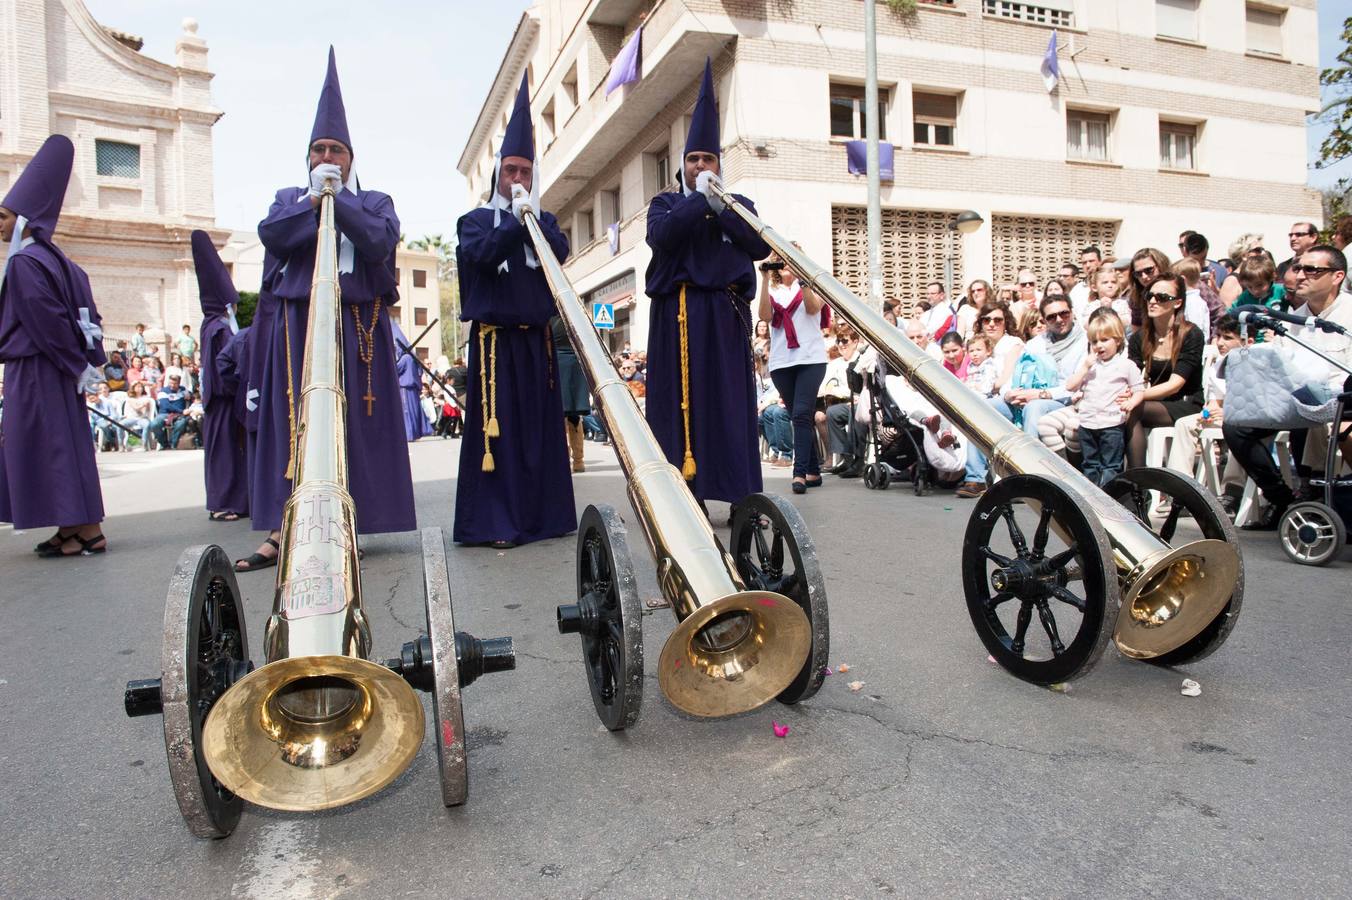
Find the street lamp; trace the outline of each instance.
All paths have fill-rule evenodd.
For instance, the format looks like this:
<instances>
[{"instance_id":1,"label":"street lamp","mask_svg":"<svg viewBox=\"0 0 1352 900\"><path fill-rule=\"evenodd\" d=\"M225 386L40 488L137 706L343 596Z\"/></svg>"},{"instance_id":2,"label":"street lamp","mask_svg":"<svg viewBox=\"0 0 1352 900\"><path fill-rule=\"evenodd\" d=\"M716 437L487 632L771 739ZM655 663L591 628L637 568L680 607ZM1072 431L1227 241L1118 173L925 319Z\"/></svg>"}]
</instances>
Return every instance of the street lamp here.
<instances>
[{"instance_id":1,"label":"street lamp","mask_svg":"<svg viewBox=\"0 0 1352 900\"><path fill-rule=\"evenodd\" d=\"M948 247L945 263L945 278L946 294L950 306L954 309L953 278L954 237L958 234L966 235L974 233L982 226L984 220L980 214L972 210L964 210L946 225L949 235Z\"/></svg>"}]
</instances>

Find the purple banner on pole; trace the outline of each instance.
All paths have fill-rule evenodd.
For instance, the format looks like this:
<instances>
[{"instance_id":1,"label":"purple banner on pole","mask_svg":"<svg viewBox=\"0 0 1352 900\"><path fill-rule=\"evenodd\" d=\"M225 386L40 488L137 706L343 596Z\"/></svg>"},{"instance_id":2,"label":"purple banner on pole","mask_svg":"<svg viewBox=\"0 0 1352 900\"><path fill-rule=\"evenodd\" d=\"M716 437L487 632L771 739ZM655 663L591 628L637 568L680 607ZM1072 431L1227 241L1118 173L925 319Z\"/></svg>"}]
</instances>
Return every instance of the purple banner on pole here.
<instances>
[{"instance_id":1,"label":"purple banner on pole","mask_svg":"<svg viewBox=\"0 0 1352 900\"><path fill-rule=\"evenodd\" d=\"M629 41L622 49L612 65L610 74L605 85L605 93L608 97L614 90L626 84L640 80L642 26L640 26Z\"/></svg>"},{"instance_id":2,"label":"purple banner on pole","mask_svg":"<svg viewBox=\"0 0 1352 900\"><path fill-rule=\"evenodd\" d=\"M867 175L867 142L862 140L853 140L846 143L848 170L849 174L856 175ZM880 180L890 182L894 180L894 149L892 144L880 141L878 147Z\"/></svg>"}]
</instances>

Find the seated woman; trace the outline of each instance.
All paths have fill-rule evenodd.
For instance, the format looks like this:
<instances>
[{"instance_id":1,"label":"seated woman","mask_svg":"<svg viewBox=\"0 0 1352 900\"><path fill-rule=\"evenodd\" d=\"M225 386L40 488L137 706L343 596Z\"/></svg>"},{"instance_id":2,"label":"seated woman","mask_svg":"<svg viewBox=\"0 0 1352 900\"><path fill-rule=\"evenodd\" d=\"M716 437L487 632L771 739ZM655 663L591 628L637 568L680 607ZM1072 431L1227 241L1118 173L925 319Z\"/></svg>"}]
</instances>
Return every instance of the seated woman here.
<instances>
[{"instance_id":1,"label":"seated woman","mask_svg":"<svg viewBox=\"0 0 1352 900\"><path fill-rule=\"evenodd\" d=\"M1173 427L1179 418L1200 413L1203 405L1203 353L1205 345L1200 331L1187 321L1184 312L1186 286L1182 276L1167 273L1152 280L1145 291L1146 309L1142 327L1131 334L1127 345L1130 359L1143 369L1146 386L1141 404L1131 411L1127 424L1128 431L1127 452L1128 467L1145 466L1148 429L1159 427Z\"/></svg>"},{"instance_id":2,"label":"seated woman","mask_svg":"<svg viewBox=\"0 0 1352 900\"><path fill-rule=\"evenodd\" d=\"M151 421L155 414L154 400L150 397L143 381L132 382L124 408L121 424L135 431L139 431L141 443L139 449L143 451L149 449Z\"/></svg>"}]
</instances>

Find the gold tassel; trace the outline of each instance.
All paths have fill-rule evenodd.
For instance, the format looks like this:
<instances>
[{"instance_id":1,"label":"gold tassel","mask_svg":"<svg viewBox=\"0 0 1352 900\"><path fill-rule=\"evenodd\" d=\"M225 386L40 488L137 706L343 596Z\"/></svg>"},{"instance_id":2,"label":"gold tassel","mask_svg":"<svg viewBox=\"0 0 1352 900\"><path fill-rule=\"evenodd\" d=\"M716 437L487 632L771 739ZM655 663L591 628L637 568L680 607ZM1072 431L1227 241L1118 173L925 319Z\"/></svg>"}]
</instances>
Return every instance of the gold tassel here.
<instances>
[{"instance_id":1,"label":"gold tassel","mask_svg":"<svg viewBox=\"0 0 1352 900\"><path fill-rule=\"evenodd\" d=\"M496 415L496 364L497 330L494 326L490 332L489 340L490 344L490 359L488 375L489 381L490 416L486 424L485 434L492 439L500 436L500 428L498 419Z\"/></svg>"},{"instance_id":2,"label":"gold tassel","mask_svg":"<svg viewBox=\"0 0 1352 900\"><path fill-rule=\"evenodd\" d=\"M491 450L486 448L482 461L481 470L486 473L490 473L495 471L495 461Z\"/></svg>"},{"instance_id":3,"label":"gold tassel","mask_svg":"<svg viewBox=\"0 0 1352 900\"><path fill-rule=\"evenodd\" d=\"M282 302L280 311L283 317L284 327L284 339L286 347L288 415L289 435L289 452L287 465L284 474L285 479L294 482L296 462L296 416L293 385L294 381L291 344L289 336L289 319L285 302Z\"/></svg>"},{"instance_id":4,"label":"gold tassel","mask_svg":"<svg viewBox=\"0 0 1352 900\"><path fill-rule=\"evenodd\" d=\"M678 316L680 338L682 405L685 445L685 452L682 473L685 480L690 481L696 477L696 463L693 455L690 426L689 350L687 319L686 286L683 282L680 289Z\"/></svg>"},{"instance_id":5,"label":"gold tassel","mask_svg":"<svg viewBox=\"0 0 1352 900\"><path fill-rule=\"evenodd\" d=\"M500 428L498 420L495 416L488 420L485 432L489 438L496 438L500 436Z\"/></svg>"}]
</instances>

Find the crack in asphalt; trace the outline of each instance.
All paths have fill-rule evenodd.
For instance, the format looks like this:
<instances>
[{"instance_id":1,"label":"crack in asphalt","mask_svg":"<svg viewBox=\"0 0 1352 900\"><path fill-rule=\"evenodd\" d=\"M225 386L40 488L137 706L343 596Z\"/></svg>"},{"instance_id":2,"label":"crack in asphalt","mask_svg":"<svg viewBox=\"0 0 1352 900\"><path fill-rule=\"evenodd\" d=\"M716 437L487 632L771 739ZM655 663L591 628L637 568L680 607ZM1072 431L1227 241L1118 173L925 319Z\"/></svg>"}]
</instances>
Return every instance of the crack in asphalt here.
<instances>
[{"instance_id":1,"label":"crack in asphalt","mask_svg":"<svg viewBox=\"0 0 1352 900\"><path fill-rule=\"evenodd\" d=\"M514 652L517 657L522 657L535 660L564 665L573 665L577 663L578 659L561 659L530 653L517 649Z\"/></svg>"},{"instance_id":2,"label":"crack in asphalt","mask_svg":"<svg viewBox=\"0 0 1352 900\"><path fill-rule=\"evenodd\" d=\"M400 587L403 575L396 575L384 604L389 614L399 626L407 630L414 630L419 635L426 634L426 622L419 626L412 625L404 621L394 609L394 600Z\"/></svg>"}]
</instances>

